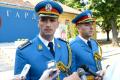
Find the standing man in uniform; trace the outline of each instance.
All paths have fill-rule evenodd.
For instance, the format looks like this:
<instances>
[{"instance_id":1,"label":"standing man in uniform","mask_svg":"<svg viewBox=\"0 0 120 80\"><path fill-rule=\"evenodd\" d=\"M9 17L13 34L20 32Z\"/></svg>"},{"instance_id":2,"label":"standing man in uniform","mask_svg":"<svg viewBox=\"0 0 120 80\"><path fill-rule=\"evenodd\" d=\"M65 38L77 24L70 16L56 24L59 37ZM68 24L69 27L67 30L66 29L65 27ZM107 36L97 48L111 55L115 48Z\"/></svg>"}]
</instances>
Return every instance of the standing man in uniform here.
<instances>
[{"instance_id":1,"label":"standing man in uniform","mask_svg":"<svg viewBox=\"0 0 120 80\"><path fill-rule=\"evenodd\" d=\"M38 80L46 69L48 69L48 65L47 65L49 61L54 60L57 62L55 63L61 62L66 66L69 68L70 68L71 64L71 59L72 55L69 47L67 42L60 39L54 38L54 34L59 25L58 19L60 14L62 14L63 10L63 8L57 3L53 1L45 0L43 1L42 1L35 6L35 10L39 17L39 27L40 31L37 37L36 36L33 40L29 41L22 45L18 47L17 51L16 52L15 66L14 73L15 75L20 74L24 66L24 65L29 64L31 65L29 72L27 73L26 80ZM66 75L62 72L60 72L59 76L55 79L62 80ZM68 79L69 80L74 80L69 78L71 77L68 77L64 80Z\"/></svg>"},{"instance_id":2,"label":"standing man in uniform","mask_svg":"<svg viewBox=\"0 0 120 80\"><path fill-rule=\"evenodd\" d=\"M76 27L79 33L79 34L74 40L70 42L70 47L71 45L72 52L75 57L76 63L76 69L83 65L85 65L89 67L89 68L95 72L101 71L102 70L101 63L101 52L99 50L99 46L97 42L93 39L91 38L93 35L93 24L95 21L92 17L92 12L89 10L87 10L83 12L74 18L72 22L77 25L76 26ZM91 74L87 73L88 80L94 80L94 77ZM101 80L101 78L97 77L95 77L96 80ZM102 72L99 73L102 74Z\"/></svg>"}]
</instances>

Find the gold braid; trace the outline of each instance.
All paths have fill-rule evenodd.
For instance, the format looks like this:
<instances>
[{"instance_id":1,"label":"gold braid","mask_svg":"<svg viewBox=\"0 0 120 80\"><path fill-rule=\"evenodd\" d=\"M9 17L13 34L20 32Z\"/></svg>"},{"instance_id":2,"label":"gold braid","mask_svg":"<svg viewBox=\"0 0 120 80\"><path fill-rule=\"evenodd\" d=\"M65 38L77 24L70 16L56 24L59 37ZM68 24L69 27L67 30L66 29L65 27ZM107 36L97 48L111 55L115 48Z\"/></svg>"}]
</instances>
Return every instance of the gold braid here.
<instances>
[{"instance_id":1,"label":"gold braid","mask_svg":"<svg viewBox=\"0 0 120 80\"><path fill-rule=\"evenodd\" d=\"M102 49L99 43L95 40L93 40L97 43L99 50L99 51L94 53L94 58L96 62L96 65L99 71L100 69L101 71L102 67L100 62L102 59Z\"/></svg>"},{"instance_id":2,"label":"gold braid","mask_svg":"<svg viewBox=\"0 0 120 80\"><path fill-rule=\"evenodd\" d=\"M72 52L69 43L67 43L67 48L68 48L68 63L67 66L66 65L64 65L64 63L62 61L60 61L57 63L57 66L59 69L64 71L68 70L71 67L71 62L72 62ZM60 80L60 77L58 75L57 80ZM63 65L62 67L61 64ZM63 66L65 66L63 67Z\"/></svg>"},{"instance_id":3,"label":"gold braid","mask_svg":"<svg viewBox=\"0 0 120 80\"><path fill-rule=\"evenodd\" d=\"M97 45L98 43L99 51L98 55L99 54L97 57L101 60L102 60L102 49L99 43L96 41Z\"/></svg>"}]
</instances>

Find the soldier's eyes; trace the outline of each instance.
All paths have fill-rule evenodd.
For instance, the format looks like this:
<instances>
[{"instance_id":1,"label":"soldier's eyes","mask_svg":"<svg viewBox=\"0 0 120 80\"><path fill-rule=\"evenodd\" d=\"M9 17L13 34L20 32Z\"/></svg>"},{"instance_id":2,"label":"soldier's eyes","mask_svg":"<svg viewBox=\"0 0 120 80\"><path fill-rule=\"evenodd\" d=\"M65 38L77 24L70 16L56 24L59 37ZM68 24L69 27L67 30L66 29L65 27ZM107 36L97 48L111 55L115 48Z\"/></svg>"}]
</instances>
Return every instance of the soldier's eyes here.
<instances>
[{"instance_id":1,"label":"soldier's eyes","mask_svg":"<svg viewBox=\"0 0 120 80\"><path fill-rule=\"evenodd\" d=\"M55 19L50 19L51 22L55 22Z\"/></svg>"},{"instance_id":2,"label":"soldier's eyes","mask_svg":"<svg viewBox=\"0 0 120 80\"><path fill-rule=\"evenodd\" d=\"M54 22L58 19L54 18L49 18L44 17L40 18L40 21L43 22Z\"/></svg>"},{"instance_id":3,"label":"soldier's eyes","mask_svg":"<svg viewBox=\"0 0 120 80\"><path fill-rule=\"evenodd\" d=\"M57 20L53 19L48 20L46 19L42 19L39 21L45 22L50 21L51 22L55 22Z\"/></svg>"},{"instance_id":4,"label":"soldier's eyes","mask_svg":"<svg viewBox=\"0 0 120 80\"><path fill-rule=\"evenodd\" d=\"M48 20L46 19L41 19L40 21L44 22Z\"/></svg>"}]
</instances>

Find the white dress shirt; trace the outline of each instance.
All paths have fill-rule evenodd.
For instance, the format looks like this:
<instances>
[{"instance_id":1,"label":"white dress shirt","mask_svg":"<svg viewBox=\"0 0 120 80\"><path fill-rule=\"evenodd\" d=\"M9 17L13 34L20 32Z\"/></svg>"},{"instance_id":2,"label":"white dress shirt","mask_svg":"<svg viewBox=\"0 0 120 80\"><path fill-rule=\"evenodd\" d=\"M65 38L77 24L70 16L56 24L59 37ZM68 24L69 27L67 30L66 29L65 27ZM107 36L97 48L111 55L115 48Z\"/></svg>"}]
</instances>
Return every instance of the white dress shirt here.
<instances>
[{"instance_id":1,"label":"white dress shirt","mask_svg":"<svg viewBox=\"0 0 120 80\"><path fill-rule=\"evenodd\" d=\"M89 41L83 38L83 37L79 35L78 37L81 39L88 45L87 43ZM89 38L89 40L90 40L90 39Z\"/></svg>"},{"instance_id":2,"label":"white dress shirt","mask_svg":"<svg viewBox=\"0 0 120 80\"><path fill-rule=\"evenodd\" d=\"M40 40L44 43L45 46L49 49L48 45L49 41L48 41L43 38L42 37L40 34L38 36ZM53 46L54 44L54 40L53 38L51 42L53 42Z\"/></svg>"}]
</instances>

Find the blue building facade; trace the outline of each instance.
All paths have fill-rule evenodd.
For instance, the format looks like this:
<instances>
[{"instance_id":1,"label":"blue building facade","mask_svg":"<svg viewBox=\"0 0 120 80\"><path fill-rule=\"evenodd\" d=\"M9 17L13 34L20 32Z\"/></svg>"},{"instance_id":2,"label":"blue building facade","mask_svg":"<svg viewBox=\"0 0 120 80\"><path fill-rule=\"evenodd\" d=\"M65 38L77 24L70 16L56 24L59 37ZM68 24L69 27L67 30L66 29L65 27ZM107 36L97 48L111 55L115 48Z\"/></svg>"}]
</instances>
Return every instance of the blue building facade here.
<instances>
[{"instance_id":1,"label":"blue building facade","mask_svg":"<svg viewBox=\"0 0 120 80\"><path fill-rule=\"evenodd\" d=\"M0 43L3 42L13 42L17 40L18 39L31 39L35 37L38 33L39 32L38 25L38 18L36 14L33 9L26 9L22 7L19 6L19 9L18 6L8 4L11 6L7 7L9 6L1 6L0 4L0 18L1 22L0 29Z\"/></svg>"}]
</instances>

